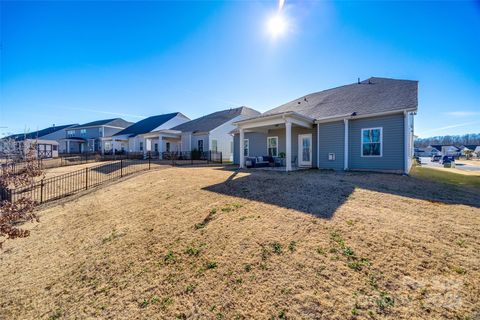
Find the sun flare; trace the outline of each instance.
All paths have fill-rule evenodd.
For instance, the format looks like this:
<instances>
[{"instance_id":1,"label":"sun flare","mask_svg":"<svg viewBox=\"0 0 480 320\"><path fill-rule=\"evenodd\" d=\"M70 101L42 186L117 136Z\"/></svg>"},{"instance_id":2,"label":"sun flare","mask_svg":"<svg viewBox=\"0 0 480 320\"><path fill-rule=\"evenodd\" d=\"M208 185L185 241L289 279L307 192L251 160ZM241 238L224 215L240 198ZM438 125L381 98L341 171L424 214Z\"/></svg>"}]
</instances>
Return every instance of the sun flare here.
<instances>
[{"instance_id":1,"label":"sun flare","mask_svg":"<svg viewBox=\"0 0 480 320\"><path fill-rule=\"evenodd\" d=\"M273 37L277 37L283 34L287 31L288 25L288 23L284 16L279 13L277 13L277 14L271 17L268 21L267 26L269 34Z\"/></svg>"}]
</instances>

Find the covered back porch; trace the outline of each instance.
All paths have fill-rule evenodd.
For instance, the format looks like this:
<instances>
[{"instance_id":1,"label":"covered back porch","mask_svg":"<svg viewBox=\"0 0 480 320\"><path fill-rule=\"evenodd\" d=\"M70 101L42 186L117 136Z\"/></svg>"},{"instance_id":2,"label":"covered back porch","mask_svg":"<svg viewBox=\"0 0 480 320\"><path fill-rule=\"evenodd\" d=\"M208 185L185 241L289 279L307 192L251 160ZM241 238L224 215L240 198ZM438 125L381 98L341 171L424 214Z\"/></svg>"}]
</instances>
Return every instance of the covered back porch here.
<instances>
[{"instance_id":1,"label":"covered back porch","mask_svg":"<svg viewBox=\"0 0 480 320\"><path fill-rule=\"evenodd\" d=\"M288 112L279 114L263 116L251 119L247 119L236 123L238 130L235 135L234 144L235 150L235 162L239 164L240 168L256 168L261 167L269 170L282 171L290 171L303 168L309 168L316 167L316 131L314 127L314 120L294 112Z\"/></svg>"},{"instance_id":2,"label":"covered back porch","mask_svg":"<svg viewBox=\"0 0 480 320\"><path fill-rule=\"evenodd\" d=\"M140 135L140 138L143 142L143 146L142 150L145 156L148 154L146 153L158 155L161 160L164 153L178 152L182 151L182 145L181 132L172 130L159 130L161 131L152 132Z\"/></svg>"}]
</instances>

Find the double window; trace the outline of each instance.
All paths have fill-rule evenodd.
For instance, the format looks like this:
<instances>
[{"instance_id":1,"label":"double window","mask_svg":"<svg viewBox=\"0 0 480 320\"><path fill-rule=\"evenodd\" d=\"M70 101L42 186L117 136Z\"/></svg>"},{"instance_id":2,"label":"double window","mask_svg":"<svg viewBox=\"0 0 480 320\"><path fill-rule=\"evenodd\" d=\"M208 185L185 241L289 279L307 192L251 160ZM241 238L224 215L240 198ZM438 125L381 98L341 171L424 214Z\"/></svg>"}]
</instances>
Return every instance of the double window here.
<instances>
[{"instance_id":1,"label":"double window","mask_svg":"<svg viewBox=\"0 0 480 320\"><path fill-rule=\"evenodd\" d=\"M244 139L243 144L243 150L244 156L249 156L249 139Z\"/></svg>"},{"instance_id":2,"label":"double window","mask_svg":"<svg viewBox=\"0 0 480 320\"><path fill-rule=\"evenodd\" d=\"M203 152L204 148L203 150L204 146L203 145L203 140L198 140L197 144L198 146L198 150L199 152Z\"/></svg>"},{"instance_id":3,"label":"double window","mask_svg":"<svg viewBox=\"0 0 480 320\"><path fill-rule=\"evenodd\" d=\"M143 151L144 146L143 143L144 142L139 142L139 150L142 151Z\"/></svg>"},{"instance_id":4,"label":"double window","mask_svg":"<svg viewBox=\"0 0 480 320\"><path fill-rule=\"evenodd\" d=\"M68 130L67 133L68 136L74 136L75 134L75 130Z\"/></svg>"},{"instance_id":5,"label":"double window","mask_svg":"<svg viewBox=\"0 0 480 320\"><path fill-rule=\"evenodd\" d=\"M86 129L81 129L80 132L81 135L85 135L86 133Z\"/></svg>"},{"instance_id":6,"label":"double window","mask_svg":"<svg viewBox=\"0 0 480 320\"><path fill-rule=\"evenodd\" d=\"M278 156L278 137L268 137L267 140L267 147L268 155L270 156L274 156L274 157Z\"/></svg>"},{"instance_id":7,"label":"double window","mask_svg":"<svg viewBox=\"0 0 480 320\"><path fill-rule=\"evenodd\" d=\"M366 128L361 130L361 157L382 157L383 149L383 131L381 127L377 128Z\"/></svg>"}]
</instances>

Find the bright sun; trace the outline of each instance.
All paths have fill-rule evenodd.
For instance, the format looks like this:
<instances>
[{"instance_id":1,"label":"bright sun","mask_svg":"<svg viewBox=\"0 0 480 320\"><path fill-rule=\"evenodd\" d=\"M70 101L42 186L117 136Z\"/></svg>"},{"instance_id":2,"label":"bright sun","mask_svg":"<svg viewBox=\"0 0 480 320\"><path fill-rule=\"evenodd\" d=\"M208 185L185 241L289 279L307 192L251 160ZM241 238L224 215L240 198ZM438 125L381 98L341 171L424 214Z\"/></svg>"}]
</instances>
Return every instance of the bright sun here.
<instances>
[{"instance_id":1,"label":"bright sun","mask_svg":"<svg viewBox=\"0 0 480 320\"><path fill-rule=\"evenodd\" d=\"M287 31L288 24L284 16L279 13L277 13L277 14L273 16L268 20L268 24L267 25L268 31L273 37L277 37L283 34Z\"/></svg>"}]
</instances>

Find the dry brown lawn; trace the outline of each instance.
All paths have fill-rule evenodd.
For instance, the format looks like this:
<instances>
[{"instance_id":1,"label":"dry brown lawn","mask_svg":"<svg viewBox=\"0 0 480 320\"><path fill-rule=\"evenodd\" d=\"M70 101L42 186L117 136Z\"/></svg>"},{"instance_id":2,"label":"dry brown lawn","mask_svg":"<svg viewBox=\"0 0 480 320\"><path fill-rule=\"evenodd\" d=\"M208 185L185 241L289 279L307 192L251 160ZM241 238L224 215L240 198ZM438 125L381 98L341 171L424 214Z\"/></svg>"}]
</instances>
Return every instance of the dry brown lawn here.
<instances>
[{"instance_id":1,"label":"dry brown lawn","mask_svg":"<svg viewBox=\"0 0 480 320\"><path fill-rule=\"evenodd\" d=\"M7 241L0 256L0 319L70 319L99 318L122 319L352 319L478 319L480 312L480 195L477 190L464 189L399 175L325 172L314 170L288 174L271 172L236 172L219 168L172 168L144 173L40 209L41 223L31 225L32 233L29 238Z\"/></svg>"}]
</instances>

